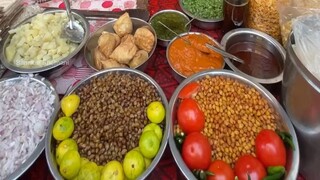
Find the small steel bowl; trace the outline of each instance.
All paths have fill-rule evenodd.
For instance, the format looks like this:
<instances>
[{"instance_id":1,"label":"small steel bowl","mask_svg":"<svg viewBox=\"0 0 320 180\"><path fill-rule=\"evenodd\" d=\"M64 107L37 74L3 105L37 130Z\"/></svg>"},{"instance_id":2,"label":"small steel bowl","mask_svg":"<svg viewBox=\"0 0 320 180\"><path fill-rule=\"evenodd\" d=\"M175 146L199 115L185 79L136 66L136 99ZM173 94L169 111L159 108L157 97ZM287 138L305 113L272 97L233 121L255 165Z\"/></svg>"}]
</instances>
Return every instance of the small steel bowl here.
<instances>
[{"instance_id":1,"label":"small steel bowl","mask_svg":"<svg viewBox=\"0 0 320 180\"><path fill-rule=\"evenodd\" d=\"M182 11L186 14L193 19L192 24L202 29L207 30L211 30L221 28L223 24L223 17L215 19L206 19L198 17L197 17L189 11L183 6L183 1L185 0L179 0L179 6L180 6Z\"/></svg>"},{"instance_id":2,"label":"small steel bowl","mask_svg":"<svg viewBox=\"0 0 320 180\"><path fill-rule=\"evenodd\" d=\"M298 143L296 134L293 126L288 116L282 107L272 94L261 85L241 75L236 73L229 70L208 70L196 74L186 79L177 87L172 96L169 103L169 108L166 114L166 116L171 124L170 126L169 145L174 158L179 168L183 174L187 179L196 179L193 174L184 162L180 153L176 145L174 138L174 125L177 124L177 118L176 114L179 103L178 93L188 84L207 77L207 76L214 77L218 76L232 79L237 81L240 83L256 89L267 102L271 105L282 120L278 125L285 131L289 132L292 136L295 149L294 151L290 150L287 150L287 157L286 172L285 179L296 179L298 174L299 167L300 155Z\"/></svg>"},{"instance_id":3,"label":"small steel bowl","mask_svg":"<svg viewBox=\"0 0 320 180\"><path fill-rule=\"evenodd\" d=\"M182 82L185 78L187 78L186 76L176 70L170 60L169 53L170 46L171 46L174 41L181 37L175 37L175 38L171 40L167 48L166 53L166 57L170 67L172 73L174 77L178 82ZM182 37L189 34L203 35L207 37L213 42L220 48L222 48L222 46L213 38L203 33L197 32L190 32L186 33L183 33L179 35ZM223 69L225 65L225 63L224 61L221 69Z\"/></svg>"},{"instance_id":4,"label":"small steel bowl","mask_svg":"<svg viewBox=\"0 0 320 180\"><path fill-rule=\"evenodd\" d=\"M69 95L84 85L90 82L93 78L102 77L108 74L130 74L141 78L147 81L151 85L155 87L167 112L168 106L168 102L166 97L162 89L155 80L154 80L148 75L140 71L135 69L125 68L111 68L95 72L95 73L79 82L66 93L66 96ZM46 136L45 143L45 152L48 165L51 173L55 179L63 179L59 172L55 157L56 141L53 137L52 132L55 121L56 122L57 118L51 121L48 127L48 132ZM163 130L163 136L160 147L157 154L153 159L150 165L137 179L145 179L152 171L156 166L160 160L166 148L167 143L169 135L171 122L169 122L169 118L165 118L165 127Z\"/></svg>"},{"instance_id":5,"label":"small steel bowl","mask_svg":"<svg viewBox=\"0 0 320 180\"><path fill-rule=\"evenodd\" d=\"M112 32L110 33L115 33L114 29L113 31L113 26L117 19L108 22L91 34L86 44L85 45L84 52L84 56L87 63L90 67L96 71L100 71L96 68L94 61L93 56L94 49L98 46L98 40L103 31ZM143 63L134 69L137 69L143 71L144 71L150 58L153 54L156 47L157 42L157 38L156 33L152 26L150 24L143 20L138 18L132 18L131 16L131 20L133 24L133 31L132 36L136 30L141 27L146 27L154 34L155 38L155 40L154 45L152 49L149 53L149 57L148 60Z\"/></svg>"},{"instance_id":6,"label":"small steel bowl","mask_svg":"<svg viewBox=\"0 0 320 180\"><path fill-rule=\"evenodd\" d=\"M73 58L82 48L84 46L89 35L89 24L85 17L75 12L72 12L75 19L75 20L79 21L80 25L84 28L84 32L85 32L83 40L73 52L72 52L67 56L63 58L58 62L57 63L42 67L34 68L24 68L18 67L14 65L9 62L8 61L5 54L5 50L6 48L9 44L13 35L14 34L9 34L5 37L1 48L0 57L1 60L3 65L8 69L15 72L20 73L42 73L47 77L52 78L60 76L60 75L71 67L75 58ZM43 12L43 14L45 14L66 13L66 11L64 10L50 10ZM13 28L15 28L24 24L30 23L33 17L37 16L35 15L28 18L16 26Z\"/></svg>"},{"instance_id":7,"label":"small steel bowl","mask_svg":"<svg viewBox=\"0 0 320 180\"><path fill-rule=\"evenodd\" d=\"M57 116L60 106L59 97L55 89L49 81L44 78L40 76L37 76L31 77L28 75L14 75L16 76L5 78L0 79L0 83L11 82L20 81L25 78L30 78L31 80L36 82L48 88L52 91L52 94L55 98L54 105L53 103L54 110L51 116L50 117L50 121L53 121ZM21 164L19 168L14 171L16 172L14 172L5 178L6 179L10 180L11 179L18 179L23 173L27 171L30 166L35 162L45 148L45 134L37 146L30 156L26 160L23 164ZM48 126L49 128L49 123Z\"/></svg>"},{"instance_id":8,"label":"small steel bowl","mask_svg":"<svg viewBox=\"0 0 320 180\"><path fill-rule=\"evenodd\" d=\"M149 22L151 25L152 27L152 21L154 18L163 14L171 13L175 13L179 15L186 20L187 24L190 20L189 17L183 13L177 10L169 9L165 10L162 10L156 13L150 18ZM167 47L170 42L173 39L161 39L157 33L158 41L157 40L158 44L159 45L163 47ZM189 23L186 28L187 31L184 32L189 32L191 28L191 23ZM167 24L167 22L165 21L161 22L164 23L166 26ZM157 31L154 26L153 28L155 29L156 33Z\"/></svg>"},{"instance_id":9,"label":"small steel bowl","mask_svg":"<svg viewBox=\"0 0 320 180\"><path fill-rule=\"evenodd\" d=\"M230 31L224 35L221 41L221 45L222 45L225 51L229 52L231 46L241 43L253 43L255 46L264 47L264 51L265 50L272 53L278 62L281 69L280 73L274 77L265 79L252 76L245 73L240 70L235 66L234 61L232 61L228 58L224 58L228 66L234 71L248 78L260 83L264 85L270 85L278 83L282 81L283 76L284 60L285 62L286 52L279 42L270 36L260 31L248 28L239 28ZM247 50L250 52L253 50L249 49Z\"/></svg>"}]
</instances>

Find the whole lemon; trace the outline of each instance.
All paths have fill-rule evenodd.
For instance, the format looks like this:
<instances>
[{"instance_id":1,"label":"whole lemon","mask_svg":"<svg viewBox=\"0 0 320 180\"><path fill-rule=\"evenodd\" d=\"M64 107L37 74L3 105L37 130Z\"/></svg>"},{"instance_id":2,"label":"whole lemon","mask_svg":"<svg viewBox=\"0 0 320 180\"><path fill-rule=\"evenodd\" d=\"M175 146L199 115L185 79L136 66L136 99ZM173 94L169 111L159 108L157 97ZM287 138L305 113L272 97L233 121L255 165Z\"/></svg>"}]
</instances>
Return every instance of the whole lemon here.
<instances>
[{"instance_id":1,"label":"whole lemon","mask_svg":"<svg viewBox=\"0 0 320 180\"><path fill-rule=\"evenodd\" d=\"M157 124L162 122L164 120L165 114L165 109L162 103L163 102L158 101L154 101L150 103L147 107L147 116L150 121Z\"/></svg>"},{"instance_id":2,"label":"whole lemon","mask_svg":"<svg viewBox=\"0 0 320 180\"><path fill-rule=\"evenodd\" d=\"M60 117L55 123L53 129L53 136L56 140L60 140L61 141L66 139L70 137L74 130L74 123L71 117Z\"/></svg>"},{"instance_id":3,"label":"whole lemon","mask_svg":"<svg viewBox=\"0 0 320 180\"><path fill-rule=\"evenodd\" d=\"M157 154L160 147L160 141L157 136L155 132L153 131L146 131L145 133L144 131L140 137L139 142L139 147L140 151L144 157L151 159L155 157Z\"/></svg>"},{"instance_id":4,"label":"whole lemon","mask_svg":"<svg viewBox=\"0 0 320 180\"><path fill-rule=\"evenodd\" d=\"M61 108L63 112L66 116L71 116L75 111L76 113L76 111L79 106L80 102L80 98L79 96L75 94L73 94L63 97L60 103L61 103Z\"/></svg>"},{"instance_id":5,"label":"whole lemon","mask_svg":"<svg viewBox=\"0 0 320 180\"><path fill-rule=\"evenodd\" d=\"M85 163L80 169L79 173L77 177L77 180L100 180L100 170L96 163L90 161L90 162Z\"/></svg>"},{"instance_id":6,"label":"whole lemon","mask_svg":"<svg viewBox=\"0 0 320 180\"><path fill-rule=\"evenodd\" d=\"M119 161L113 160L114 161L109 161L103 168L101 172L101 180L123 180L125 179L125 175L124 174L122 165Z\"/></svg>"},{"instance_id":7,"label":"whole lemon","mask_svg":"<svg viewBox=\"0 0 320 180\"><path fill-rule=\"evenodd\" d=\"M81 166L79 165L81 164L80 155L77 150L70 150L64 155L60 164L60 168L59 169L61 174L64 178L69 179L75 178L78 174Z\"/></svg>"},{"instance_id":8,"label":"whole lemon","mask_svg":"<svg viewBox=\"0 0 320 180\"><path fill-rule=\"evenodd\" d=\"M58 165L60 165L61 162L64 155L70 150L78 150L78 147L76 141L70 138L66 138L68 139L63 140L58 146L56 149L56 160Z\"/></svg>"},{"instance_id":9,"label":"whole lemon","mask_svg":"<svg viewBox=\"0 0 320 180\"><path fill-rule=\"evenodd\" d=\"M136 179L142 174L145 169L145 163L143 155L138 151L136 150L130 150L125 156L123 162L123 168L125 176L129 179Z\"/></svg>"}]
</instances>

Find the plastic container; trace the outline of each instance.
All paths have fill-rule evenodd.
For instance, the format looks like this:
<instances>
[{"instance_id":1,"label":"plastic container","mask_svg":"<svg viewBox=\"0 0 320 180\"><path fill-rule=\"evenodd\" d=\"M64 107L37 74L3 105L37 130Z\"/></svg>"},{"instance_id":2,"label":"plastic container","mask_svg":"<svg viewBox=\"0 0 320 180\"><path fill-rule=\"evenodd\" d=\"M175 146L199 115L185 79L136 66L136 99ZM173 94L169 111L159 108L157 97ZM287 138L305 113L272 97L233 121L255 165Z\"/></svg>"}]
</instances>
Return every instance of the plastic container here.
<instances>
[{"instance_id":1,"label":"plastic container","mask_svg":"<svg viewBox=\"0 0 320 180\"><path fill-rule=\"evenodd\" d=\"M246 27L247 27L261 31L271 36L279 42L281 42L281 32L279 22L279 14L277 10L277 0L251 0L249 1L248 10L248 14L246 23Z\"/></svg>"}]
</instances>

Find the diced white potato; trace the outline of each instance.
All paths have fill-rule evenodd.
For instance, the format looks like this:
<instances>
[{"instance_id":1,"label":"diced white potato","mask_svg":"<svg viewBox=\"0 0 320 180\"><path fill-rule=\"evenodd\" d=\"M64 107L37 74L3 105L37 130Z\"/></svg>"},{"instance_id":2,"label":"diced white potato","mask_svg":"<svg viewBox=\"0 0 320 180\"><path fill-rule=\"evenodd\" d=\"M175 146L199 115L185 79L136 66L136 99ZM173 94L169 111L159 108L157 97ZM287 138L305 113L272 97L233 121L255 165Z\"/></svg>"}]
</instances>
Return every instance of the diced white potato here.
<instances>
[{"instance_id":1,"label":"diced white potato","mask_svg":"<svg viewBox=\"0 0 320 180\"><path fill-rule=\"evenodd\" d=\"M58 13L54 14L39 14L34 17L31 22L18 27L9 31L10 34L13 34L9 45L6 49L6 55L8 60L11 61L18 66L25 67L37 67L46 66L58 62L61 58L66 56L70 54L78 45L74 43L67 42L67 40L60 37L61 32L65 24L68 20L66 13Z\"/></svg>"},{"instance_id":2,"label":"diced white potato","mask_svg":"<svg viewBox=\"0 0 320 180\"><path fill-rule=\"evenodd\" d=\"M13 45L9 45L8 47L7 45L5 52L6 56L9 61L13 60L14 57L16 53L16 49Z\"/></svg>"}]
</instances>

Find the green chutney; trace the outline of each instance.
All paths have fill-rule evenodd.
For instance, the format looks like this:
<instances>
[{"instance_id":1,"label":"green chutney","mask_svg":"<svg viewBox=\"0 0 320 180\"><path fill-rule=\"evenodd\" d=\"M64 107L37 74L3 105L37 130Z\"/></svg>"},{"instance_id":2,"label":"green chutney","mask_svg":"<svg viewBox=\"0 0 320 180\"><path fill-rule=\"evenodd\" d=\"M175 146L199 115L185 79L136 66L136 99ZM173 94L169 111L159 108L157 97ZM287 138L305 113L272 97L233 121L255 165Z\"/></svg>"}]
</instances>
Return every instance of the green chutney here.
<instances>
[{"instance_id":1,"label":"green chutney","mask_svg":"<svg viewBox=\"0 0 320 180\"><path fill-rule=\"evenodd\" d=\"M151 23L151 26L155 29L158 39L165 40L172 40L176 35L166 28L159 23L157 22L159 21L166 25L167 26L171 29L178 34L180 34L188 31L190 24L186 27L184 25L188 23L188 19L182 15L178 13L172 12L163 12L165 13L161 13L153 17L150 23Z\"/></svg>"}]
</instances>

